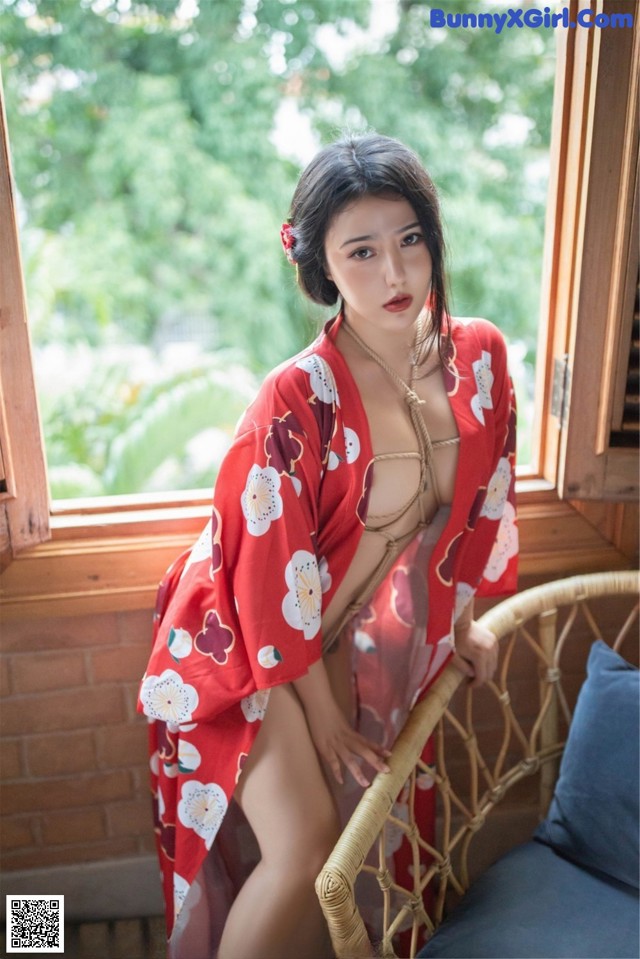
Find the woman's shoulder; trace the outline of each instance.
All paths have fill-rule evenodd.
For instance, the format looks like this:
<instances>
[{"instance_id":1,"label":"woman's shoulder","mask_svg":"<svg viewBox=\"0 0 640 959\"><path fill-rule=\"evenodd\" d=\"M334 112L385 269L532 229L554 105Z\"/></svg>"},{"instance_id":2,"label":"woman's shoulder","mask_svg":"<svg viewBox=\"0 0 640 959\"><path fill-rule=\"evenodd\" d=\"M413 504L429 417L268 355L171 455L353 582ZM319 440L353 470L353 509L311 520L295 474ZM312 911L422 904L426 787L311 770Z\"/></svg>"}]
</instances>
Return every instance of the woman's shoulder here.
<instances>
[{"instance_id":1,"label":"woman's shoulder","mask_svg":"<svg viewBox=\"0 0 640 959\"><path fill-rule=\"evenodd\" d=\"M289 396L293 398L303 395L305 403L309 396L309 390L325 400L330 399L339 373L336 362L335 351L331 342L324 329L312 342L299 352L281 363L267 374L257 396L270 397L274 395L281 397Z\"/></svg>"},{"instance_id":2,"label":"woman's shoulder","mask_svg":"<svg viewBox=\"0 0 640 959\"><path fill-rule=\"evenodd\" d=\"M504 343L504 335L495 323L483 317L450 317L452 335L457 336L471 335L476 336L488 342L494 341Z\"/></svg>"},{"instance_id":3,"label":"woman's shoulder","mask_svg":"<svg viewBox=\"0 0 640 959\"><path fill-rule=\"evenodd\" d=\"M297 417L306 420L309 415L310 397L314 395L325 402L332 402L337 395L336 373L332 350L324 330L315 340L295 355L286 359L266 374L254 399L247 409L239 425L238 434L262 425L269 425L274 418L281 418L290 413L295 413Z\"/></svg>"},{"instance_id":4,"label":"woman's shoulder","mask_svg":"<svg viewBox=\"0 0 640 959\"><path fill-rule=\"evenodd\" d=\"M494 355L506 356L506 343L503 333L494 323L487 319L480 317L451 317L451 336L457 347L467 345L471 347L478 345L483 349Z\"/></svg>"}]
</instances>

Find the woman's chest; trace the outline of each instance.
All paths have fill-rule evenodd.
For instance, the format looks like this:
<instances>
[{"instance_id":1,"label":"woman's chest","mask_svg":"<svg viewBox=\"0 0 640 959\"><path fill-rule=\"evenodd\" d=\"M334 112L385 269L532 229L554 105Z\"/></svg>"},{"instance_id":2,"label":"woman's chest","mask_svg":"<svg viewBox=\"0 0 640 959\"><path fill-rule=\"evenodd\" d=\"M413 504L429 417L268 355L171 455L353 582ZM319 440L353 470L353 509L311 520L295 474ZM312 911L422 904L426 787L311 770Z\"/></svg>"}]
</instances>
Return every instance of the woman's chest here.
<instances>
[{"instance_id":1,"label":"woman's chest","mask_svg":"<svg viewBox=\"0 0 640 959\"><path fill-rule=\"evenodd\" d=\"M422 500L420 513L430 515L439 504L452 502L458 462L458 426L439 371L404 387L391 380L383 370L369 370L368 375L361 374L359 385L361 398L368 425L374 457L373 477L370 490L368 517L392 515L411 499L418 497Z\"/></svg>"}]
</instances>

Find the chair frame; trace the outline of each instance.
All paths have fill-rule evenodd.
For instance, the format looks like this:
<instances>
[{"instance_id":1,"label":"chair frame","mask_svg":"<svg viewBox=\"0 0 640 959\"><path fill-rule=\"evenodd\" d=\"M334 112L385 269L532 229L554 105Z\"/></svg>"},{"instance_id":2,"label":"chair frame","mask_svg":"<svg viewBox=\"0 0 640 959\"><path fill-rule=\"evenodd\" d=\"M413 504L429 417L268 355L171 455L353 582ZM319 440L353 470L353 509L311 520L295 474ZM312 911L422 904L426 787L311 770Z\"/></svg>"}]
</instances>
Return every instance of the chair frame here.
<instances>
[{"instance_id":1,"label":"chair frame","mask_svg":"<svg viewBox=\"0 0 640 959\"><path fill-rule=\"evenodd\" d=\"M599 598L638 595L640 580L638 571L618 571L571 577L525 590L494 606L478 620L498 637L502 650L496 679L485 687L502 712L502 740L496 756L486 759L473 722L473 704L477 692L467 685L459 718L448 705L465 676L450 662L412 711L393 747L387 774L378 774L361 799L316 882L316 889L330 932L336 959L370 959L374 954L387 959L395 958L394 939L401 929L411 928L410 959L422 947L419 938L422 927L429 937L442 921L450 894L463 895L470 883L469 852L473 837L517 782L539 773L538 815L544 816L550 802L572 713L562 683L561 656L579 619L593 639L603 637L588 602ZM525 643L538 662L539 708L531 723L523 724L516 714L509 689L509 669L516 643ZM434 847L421 836L413 812L417 776L426 773L434 778L440 805L440 835ZM398 885L388 871L385 855L385 830L389 826L402 830L412 845L414 884L410 890ZM374 948L356 902L355 885L359 873L376 874L381 891L384 919ZM448 771L445 726L461 739L468 766L464 790L454 785ZM618 651L639 617L637 600L611 644ZM436 768L427 767L420 758L427 739L436 734ZM394 815L394 806L402 790L408 793L409 822ZM432 883L433 893L429 912L424 906L424 891ZM420 868L420 850L432 857L426 872ZM378 867L364 862L377 845ZM538 623L536 636L531 621Z\"/></svg>"}]
</instances>

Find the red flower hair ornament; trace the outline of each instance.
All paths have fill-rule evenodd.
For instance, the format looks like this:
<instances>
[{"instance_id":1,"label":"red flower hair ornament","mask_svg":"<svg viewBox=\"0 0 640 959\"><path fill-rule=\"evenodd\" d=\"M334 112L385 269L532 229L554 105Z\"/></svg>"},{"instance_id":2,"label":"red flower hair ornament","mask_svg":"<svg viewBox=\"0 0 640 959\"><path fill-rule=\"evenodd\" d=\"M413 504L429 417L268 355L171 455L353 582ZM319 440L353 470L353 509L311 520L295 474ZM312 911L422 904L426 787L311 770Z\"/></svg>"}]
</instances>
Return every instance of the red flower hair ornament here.
<instances>
[{"instance_id":1,"label":"red flower hair ornament","mask_svg":"<svg viewBox=\"0 0 640 959\"><path fill-rule=\"evenodd\" d=\"M295 243L295 238L293 234L293 227L291 223L287 221L281 227L280 235L283 248L289 262L294 265L297 263L293 252Z\"/></svg>"}]
</instances>

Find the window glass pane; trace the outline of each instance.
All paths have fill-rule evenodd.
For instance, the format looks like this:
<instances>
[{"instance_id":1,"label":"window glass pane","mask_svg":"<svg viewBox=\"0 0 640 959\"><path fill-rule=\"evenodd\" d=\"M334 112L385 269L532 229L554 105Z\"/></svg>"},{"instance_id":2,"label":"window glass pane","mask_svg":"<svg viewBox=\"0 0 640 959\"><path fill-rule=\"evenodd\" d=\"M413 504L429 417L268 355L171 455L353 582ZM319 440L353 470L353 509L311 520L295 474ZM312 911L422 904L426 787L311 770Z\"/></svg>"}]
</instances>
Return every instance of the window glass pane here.
<instances>
[{"instance_id":1,"label":"window glass pane","mask_svg":"<svg viewBox=\"0 0 640 959\"><path fill-rule=\"evenodd\" d=\"M434 26L430 3L389 0L145 0L5 0L0 16L1 54L20 211L24 262L39 390L53 497L63 497L210 487L238 416L266 371L307 343L323 316L297 293L294 275L280 249L279 233L300 168L323 143L345 128L358 132L369 127L399 138L418 151L440 188L448 232L454 313L486 316L498 324L509 338L520 407L521 463L529 459L554 63L554 31L545 26L496 30L495 24ZM478 14L479 4L459 2L456 13ZM507 5L486 3L491 14L507 10Z\"/></svg>"}]
</instances>

